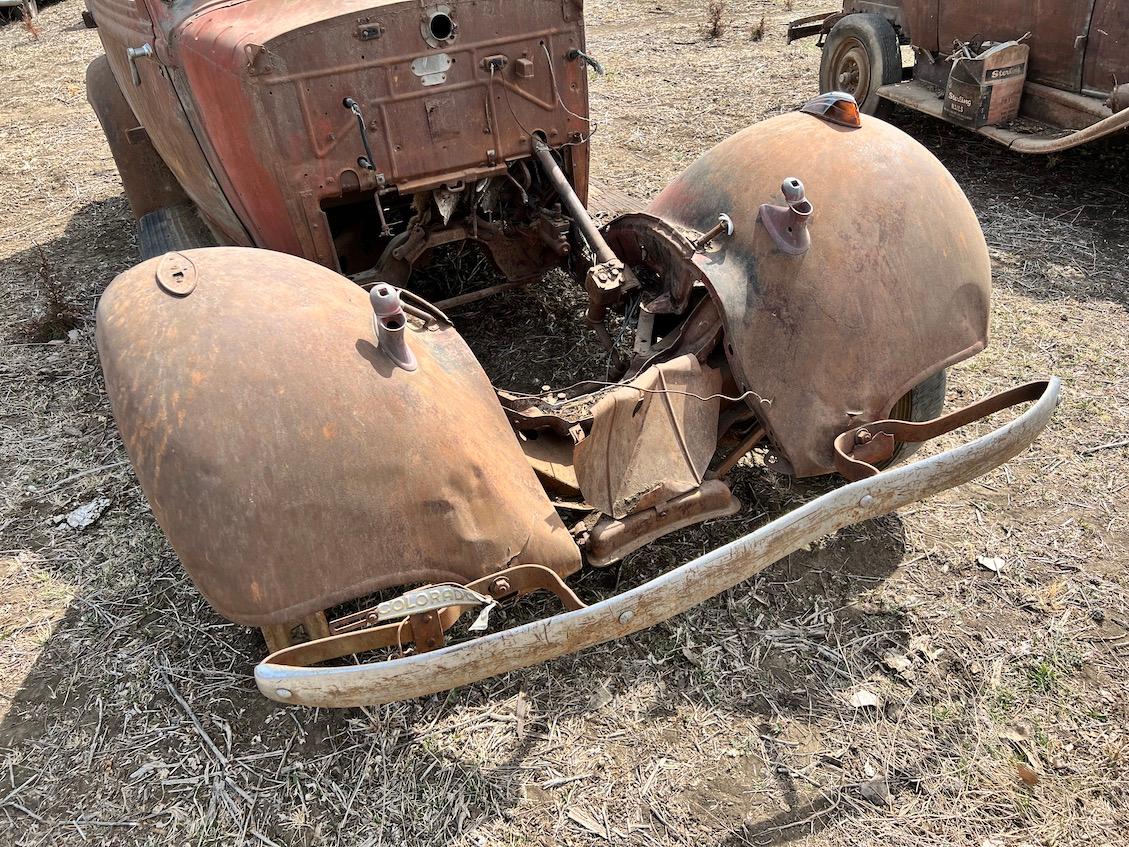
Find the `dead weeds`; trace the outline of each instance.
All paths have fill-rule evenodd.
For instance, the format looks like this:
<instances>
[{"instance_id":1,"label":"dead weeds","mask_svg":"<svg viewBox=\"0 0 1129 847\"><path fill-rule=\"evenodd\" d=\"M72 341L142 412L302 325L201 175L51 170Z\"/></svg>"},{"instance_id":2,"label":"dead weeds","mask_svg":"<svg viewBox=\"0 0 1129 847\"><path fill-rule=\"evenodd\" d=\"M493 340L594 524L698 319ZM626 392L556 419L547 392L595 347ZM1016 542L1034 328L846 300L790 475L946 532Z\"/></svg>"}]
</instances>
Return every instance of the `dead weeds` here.
<instances>
[{"instance_id":1,"label":"dead weeds","mask_svg":"<svg viewBox=\"0 0 1129 847\"><path fill-rule=\"evenodd\" d=\"M707 39L716 40L723 36L728 27L726 20L726 0L709 0L706 9L706 21L703 28L704 35Z\"/></svg>"},{"instance_id":2,"label":"dead weeds","mask_svg":"<svg viewBox=\"0 0 1129 847\"><path fill-rule=\"evenodd\" d=\"M61 344L29 343L21 330L42 311L39 245L77 314L88 318L105 283L136 255L128 209L81 87L86 63L100 51L96 32L78 28L78 7L66 3L44 9L38 43L16 26L0 29L0 133L11 151L0 163L0 333L0 841L6 844L378 845L755 844L1007 847L1120 843L1129 832L1127 779L1129 603L1125 588L1128 418L1125 147L1094 149L1047 160L1020 158L943 125L897 113L895 121L941 156L971 196L992 248L996 293L990 349L952 373L950 407L1035 374L1061 374L1066 401L1037 447L976 482L886 518L842 531L689 613L629 639L444 695L389 707L333 712L278 707L257 695L249 673L264 651L258 634L219 620L194 590L157 528L127 464L102 391L91 323L82 320ZM749 123L796 106L815 89L818 53L810 43L783 44L785 21L826 7L728 0L727 19L739 32L767 19L763 40L723 39L703 50L700 4L588 3L589 47L609 68L593 82L595 176L641 196L651 196L708 146ZM536 388L600 366L575 318L577 294L562 278L468 308L457 317L503 385ZM668 537L613 569L582 574L576 587L587 600L630 587L808 500L832 483L797 483L769 475L753 462L734 478L743 513ZM58 518L101 498L110 502L98 523L79 531ZM451 294L478 274L473 256L453 259ZM504 613L511 621L554 610L546 600ZM990 571L977 557L1002 561Z\"/></svg>"},{"instance_id":3,"label":"dead weeds","mask_svg":"<svg viewBox=\"0 0 1129 847\"><path fill-rule=\"evenodd\" d=\"M38 313L28 321L24 328L24 336L30 343L46 343L66 340L73 331L79 326L81 318L75 306L70 302L65 284L54 271L46 254L40 245L36 244L34 249L38 259L35 278L37 289L41 299L41 305Z\"/></svg>"}]
</instances>

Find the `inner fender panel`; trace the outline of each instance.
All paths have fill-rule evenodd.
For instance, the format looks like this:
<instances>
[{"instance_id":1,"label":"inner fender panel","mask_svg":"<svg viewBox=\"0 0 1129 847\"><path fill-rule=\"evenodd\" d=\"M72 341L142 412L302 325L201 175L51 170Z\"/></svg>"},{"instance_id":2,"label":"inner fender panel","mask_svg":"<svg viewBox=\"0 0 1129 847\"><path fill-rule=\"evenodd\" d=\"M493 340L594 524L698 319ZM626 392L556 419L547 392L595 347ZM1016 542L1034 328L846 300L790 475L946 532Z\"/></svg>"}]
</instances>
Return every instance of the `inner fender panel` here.
<instances>
[{"instance_id":1,"label":"inner fender panel","mask_svg":"<svg viewBox=\"0 0 1129 847\"><path fill-rule=\"evenodd\" d=\"M579 551L538 483L478 362L453 327L424 328L409 320L406 338L420 365L413 373L399 369L379 349L366 292L332 271L295 257L263 250L223 247L184 251L193 285L181 278L164 287L157 279L159 257L124 272L109 286L98 307L97 342L112 408L131 460L155 515L197 587L222 616L253 627L282 623L382 589L420 582L470 581L513 564L537 562L566 575L580 568Z\"/></svg>"}]
</instances>

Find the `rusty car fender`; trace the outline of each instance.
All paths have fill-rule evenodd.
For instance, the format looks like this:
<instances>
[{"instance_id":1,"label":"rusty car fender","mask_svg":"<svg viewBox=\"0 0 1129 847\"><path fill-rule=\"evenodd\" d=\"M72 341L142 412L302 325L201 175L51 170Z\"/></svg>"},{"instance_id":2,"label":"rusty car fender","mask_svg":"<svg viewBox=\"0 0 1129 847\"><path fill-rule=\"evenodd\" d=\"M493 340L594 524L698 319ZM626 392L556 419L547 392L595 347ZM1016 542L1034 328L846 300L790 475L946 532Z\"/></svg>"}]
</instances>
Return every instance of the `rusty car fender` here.
<instances>
[{"instance_id":1,"label":"rusty car fender","mask_svg":"<svg viewBox=\"0 0 1129 847\"><path fill-rule=\"evenodd\" d=\"M448 323L411 321L398 327L416 362L413 370L399 366L380 337L368 293L342 276L299 257L257 249L220 247L169 253L128 269L112 282L99 302L96 337L110 403L132 465L162 529L202 594L217 611L234 622L261 627L287 624L337 604L389 587L428 581L466 582L517 563L538 563L564 576L580 568L580 552L534 475L483 370L459 334Z\"/></svg>"},{"instance_id":2,"label":"rusty car fender","mask_svg":"<svg viewBox=\"0 0 1129 847\"><path fill-rule=\"evenodd\" d=\"M834 472L832 442L839 433L857 423L885 418L899 398L931 375L982 350L987 343L992 273L987 247L976 215L956 180L923 145L889 124L864 114L855 128L802 111L773 117L735 134L701 156L652 201L645 211L683 229L705 233L726 213L733 223L733 234L716 239L693 258L719 303L726 329L725 353L742 389L758 393L757 410L781 456L777 466L803 477ZM782 191L799 191L790 206Z\"/></svg>"}]
</instances>

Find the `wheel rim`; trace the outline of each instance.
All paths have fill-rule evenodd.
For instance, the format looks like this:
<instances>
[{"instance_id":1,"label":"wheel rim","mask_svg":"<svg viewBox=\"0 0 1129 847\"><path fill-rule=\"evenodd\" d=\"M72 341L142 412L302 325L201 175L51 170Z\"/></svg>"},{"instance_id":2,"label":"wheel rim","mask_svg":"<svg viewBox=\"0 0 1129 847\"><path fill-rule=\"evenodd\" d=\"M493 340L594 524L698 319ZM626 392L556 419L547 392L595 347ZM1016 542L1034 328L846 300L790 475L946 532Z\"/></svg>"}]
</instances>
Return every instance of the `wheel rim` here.
<instances>
[{"instance_id":1,"label":"wheel rim","mask_svg":"<svg viewBox=\"0 0 1129 847\"><path fill-rule=\"evenodd\" d=\"M847 38L838 46L831 65L831 84L838 90L851 94L861 106L870 89L871 71L869 55L861 42L854 38Z\"/></svg>"}]
</instances>

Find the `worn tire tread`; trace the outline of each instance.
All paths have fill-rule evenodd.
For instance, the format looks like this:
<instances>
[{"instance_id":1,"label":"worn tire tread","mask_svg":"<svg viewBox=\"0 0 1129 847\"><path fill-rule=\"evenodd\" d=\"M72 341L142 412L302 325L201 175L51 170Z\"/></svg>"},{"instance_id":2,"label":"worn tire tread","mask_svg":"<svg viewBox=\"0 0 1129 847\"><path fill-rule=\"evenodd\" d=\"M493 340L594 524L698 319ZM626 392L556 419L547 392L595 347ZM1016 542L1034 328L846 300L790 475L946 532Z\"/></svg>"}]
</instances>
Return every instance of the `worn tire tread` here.
<instances>
[{"instance_id":1,"label":"worn tire tread","mask_svg":"<svg viewBox=\"0 0 1129 847\"><path fill-rule=\"evenodd\" d=\"M216 240L207 226L197 213L194 204L181 204L161 208L142 216L138 223L138 244L142 261L170 252L218 245Z\"/></svg>"},{"instance_id":2,"label":"worn tire tread","mask_svg":"<svg viewBox=\"0 0 1129 847\"><path fill-rule=\"evenodd\" d=\"M893 104L874 93L879 86L900 82L902 78L901 51L897 34L890 22L880 15L867 13L855 13L846 16L836 23L828 35L822 54L819 76L821 94L837 89L831 78L830 57L834 54L836 45L849 37L854 37L864 45L871 62L871 86L867 94L858 105L861 112L884 119L892 113Z\"/></svg>"},{"instance_id":3,"label":"worn tire tread","mask_svg":"<svg viewBox=\"0 0 1129 847\"><path fill-rule=\"evenodd\" d=\"M928 421L940 416L943 411L947 386L947 369L943 369L925 379L911 390L909 420L916 422ZM887 464L892 465L903 462L915 453L922 445L918 443L897 442L893 456Z\"/></svg>"}]
</instances>

